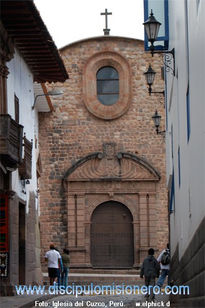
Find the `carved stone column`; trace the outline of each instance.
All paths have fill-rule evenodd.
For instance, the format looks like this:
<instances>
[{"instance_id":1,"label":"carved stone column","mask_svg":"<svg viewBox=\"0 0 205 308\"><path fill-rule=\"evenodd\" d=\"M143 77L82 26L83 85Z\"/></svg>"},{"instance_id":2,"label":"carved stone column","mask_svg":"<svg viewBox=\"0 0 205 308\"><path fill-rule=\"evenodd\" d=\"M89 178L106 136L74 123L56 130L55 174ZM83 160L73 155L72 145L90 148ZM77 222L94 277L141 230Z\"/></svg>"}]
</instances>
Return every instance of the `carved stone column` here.
<instances>
[{"instance_id":1,"label":"carved stone column","mask_svg":"<svg viewBox=\"0 0 205 308\"><path fill-rule=\"evenodd\" d=\"M148 231L149 233L149 218L147 214L147 194L145 193L140 193L139 197L140 221L140 263L142 262L144 258L147 254L147 250L149 247L149 236Z\"/></svg>"}]
</instances>

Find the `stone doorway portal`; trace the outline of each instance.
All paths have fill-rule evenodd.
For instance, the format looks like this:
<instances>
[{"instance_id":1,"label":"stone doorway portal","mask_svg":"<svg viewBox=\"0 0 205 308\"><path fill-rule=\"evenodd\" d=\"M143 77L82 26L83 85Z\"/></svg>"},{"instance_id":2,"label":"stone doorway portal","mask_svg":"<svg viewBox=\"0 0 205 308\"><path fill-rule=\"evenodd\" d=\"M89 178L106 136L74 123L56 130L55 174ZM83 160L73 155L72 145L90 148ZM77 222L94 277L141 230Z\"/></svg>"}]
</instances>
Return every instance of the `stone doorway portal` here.
<instances>
[{"instance_id":1,"label":"stone doorway portal","mask_svg":"<svg viewBox=\"0 0 205 308\"><path fill-rule=\"evenodd\" d=\"M145 257L149 247L156 247L157 207L157 198L156 191L160 176L153 166L142 158L127 152L117 152L116 147L113 143L103 144L103 152L95 152L83 157L74 164L65 173L63 180L62 192L63 200L67 202L67 245L70 251L71 261L71 267L76 268L106 268L104 269L138 268Z\"/></svg>"},{"instance_id":2,"label":"stone doorway portal","mask_svg":"<svg viewBox=\"0 0 205 308\"><path fill-rule=\"evenodd\" d=\"M120 202L112 201L108 201L99 205L94 211L92 216L91 227L91 262L93 267L102 268L129 268L133 267L134 259L133 225L133 218L131 213L127 207Z\"/></svg>"}]
</instances>

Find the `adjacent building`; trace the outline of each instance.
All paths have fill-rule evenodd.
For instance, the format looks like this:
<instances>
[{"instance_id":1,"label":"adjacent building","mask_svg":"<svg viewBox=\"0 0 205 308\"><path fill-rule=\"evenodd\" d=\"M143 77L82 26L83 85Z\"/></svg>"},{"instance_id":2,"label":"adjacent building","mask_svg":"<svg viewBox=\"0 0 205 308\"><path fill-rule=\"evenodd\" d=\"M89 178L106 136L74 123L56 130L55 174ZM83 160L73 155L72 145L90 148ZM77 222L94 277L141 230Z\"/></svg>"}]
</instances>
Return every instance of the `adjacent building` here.
<instances>
[{"instance_id":1,"label":"adjacent building","mask_svg":"<svg viewBox=\"0 0 205 308\"><path fill-rule=\"evenodd\" d=\"M166 149L167 185L169 190L170 236L172 258L171 279L176 285L189 285L191 294L184 296L173 296L172 299L176 307L205 307L205 301L205 207L205 191L204 187L205 181L205 140L204 136L205 128L204 116L205 112L204 98L205 94L204 82L205 78L205 63L204 59L205 49L205 34L204 30L205 10L205 2L201 0L168 1L164 0L159 1L145 0L145 16L146 18L152 9L155 16L162 24L162 31L158 34L165 45L161 47L175 50L175 60L171 62L172 69L175 63L175 73L171 71L167 72L165 80L166 102Z\"/></svg>"},{"instance_id":2,"label":"adjacent building","mask_svg":"<svg viewBox=\"0 0 205 308\"><path fill-rule=\"evenodd\" d=\"M13 285L37 283L41 282L40 245L39 216L40 212L39 197L39 185L38 181L42 168L38 143L38 112L50 112L53 108L46 89L43 83L48 82L64 81L68 76L54 43L43 22L35 6L33 1L0 1L1 20L0 25L0 139L0 231L0 265L1 295L12 294Z\"/></svg>"},{"instance_id":3,"label":"adjacent building","mask_svg":"<svg viewBox=\"0 0 205 308\"><path fill-rule=\"evenodd\" d=\"M201 307L205 307L205 262L204 258L205 254L205 192L204 188L205 180L205 144L204 133L205 129L204 118L205 113L204 98L205 63L204 59L205 49L205 35L204 31L205 5L204 1L169 1L170 39L170 48L175 48L175 67L176 76L167 75L167 81L166 85L167 93L167 145L166 149L167 157L167 176L170 193L170 235L173 260L172 271L172 278L180 284L188 284L190 287L190 295L182 299L178 306Z\"/></svg>"}]
</instances>

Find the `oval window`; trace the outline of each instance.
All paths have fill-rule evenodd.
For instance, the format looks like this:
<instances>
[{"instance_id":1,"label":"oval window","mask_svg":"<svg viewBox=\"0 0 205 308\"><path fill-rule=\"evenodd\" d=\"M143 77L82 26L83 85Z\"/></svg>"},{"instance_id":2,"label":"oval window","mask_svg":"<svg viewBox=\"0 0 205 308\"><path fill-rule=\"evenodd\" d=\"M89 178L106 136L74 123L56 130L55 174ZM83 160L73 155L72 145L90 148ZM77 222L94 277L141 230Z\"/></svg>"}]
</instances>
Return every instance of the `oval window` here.
<instances>
[{"instance_id":1,"label":"oval window","mask_svg":"<svg viewBox=\"0 0 205 308\"><path fill-rule=\"evenodd\" d=\"M114 104L118 101L119 97L119 76L118 71L114 68L110 66L106 66L99 69L96 75L97 79L97 95L98 99L103 105L110 106Z\"/></svg>"}]
</instances>

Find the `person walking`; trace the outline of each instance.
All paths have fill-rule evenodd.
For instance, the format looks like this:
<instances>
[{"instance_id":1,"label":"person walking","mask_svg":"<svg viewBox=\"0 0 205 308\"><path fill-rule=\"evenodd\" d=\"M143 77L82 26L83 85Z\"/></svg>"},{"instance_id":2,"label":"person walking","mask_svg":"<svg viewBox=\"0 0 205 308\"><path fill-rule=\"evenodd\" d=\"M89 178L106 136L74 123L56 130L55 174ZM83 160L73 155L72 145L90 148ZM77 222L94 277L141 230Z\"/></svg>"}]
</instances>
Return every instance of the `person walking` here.
<instances>
[{"instance_id":1,"label":"person walking","mask_svg":"<svg viewBox=\"0 0 205 308\"><path fill-rule=\"evenodd\" d=\"M46 252L45 257L45 261L48 262L48 273L50 281L50 285L53 285L55 281L56 283L56 279L58 276L58 271L60 264L60 259L61 257L58 251L55 250L55 248L54 244L50 244L50 250Z\"/></svg>"},{"instance_id":2,"label":"person walking","mask_svg":"<svg viewBox=\"0 0 205 308\"><path fill-rule=\"evenodd\" d=\"M162 251L158 257L157 260L160 264L161 269L161 273L159 279L158 278L157 284L160 288L162 287L166 278L169 274L170 268L170 263L171 259L170 254L170 247L168 242L167 247L167 248Z\"/></svg>"},{"instance_id":3,"label":"person walking","mask_svg":"<svg viewBox=\"0 0 205 308\"><path fill-rule=\"evenodd\" d=\"M57 284L59 288L61 284L61 275L63 268L62 258L60 254L60 259L58 265L59 263L59 266L57 272L58 276L57 274ZM57 247L55 247L55 250L60 253Z\"/></svg>"},{"instance_id":4,"label":"person walking","mask_svg":"<svg viewBox=\"0 0 205 308\"><path fill-rule=\"evenodd\" d=\"M66 288L67 286L68 276L70 261L69 250L65 248L63 251L62 256L61 254L62 259L63 269L62 268L61 279L61 285L62 285Z\"/></svg>"},{"instance_id":5,"label":"person walking","mask_svg":"<svg viewBox=\"0 0 205 308\"><path fill-rule=\"evenodd\" d=\"M147 298L149 298L153 300L155 297L154 293L153 292L153 288L155 285L155 281L156 277L159 277L160 266L157 260L155 259L154 254L155 252L153 248L150 248L148 251L148 256L145 258L141 267L140 276L142 279L144 275L145 280L145 284L147 287L152 286L152 287L145 296Z\"/></svg>"}]
</instances>

